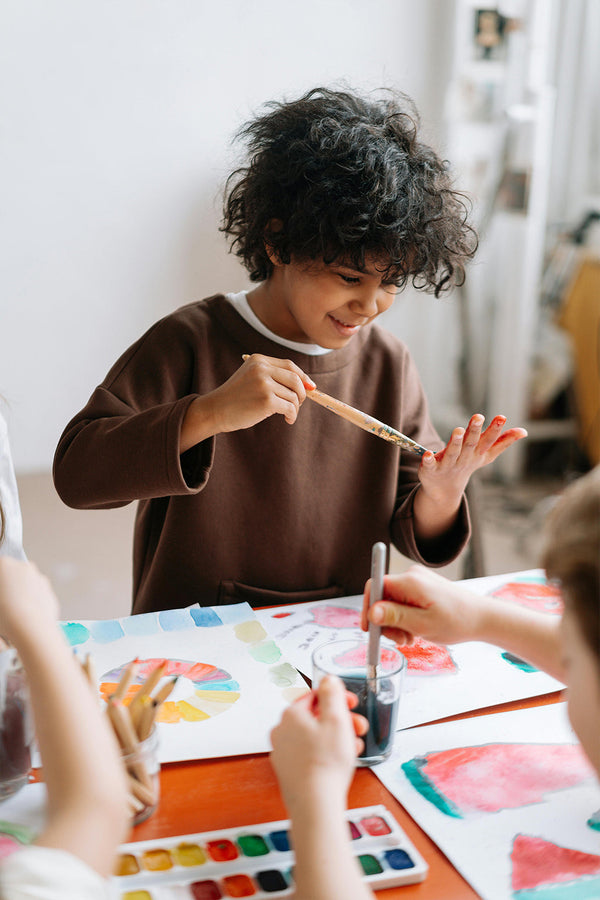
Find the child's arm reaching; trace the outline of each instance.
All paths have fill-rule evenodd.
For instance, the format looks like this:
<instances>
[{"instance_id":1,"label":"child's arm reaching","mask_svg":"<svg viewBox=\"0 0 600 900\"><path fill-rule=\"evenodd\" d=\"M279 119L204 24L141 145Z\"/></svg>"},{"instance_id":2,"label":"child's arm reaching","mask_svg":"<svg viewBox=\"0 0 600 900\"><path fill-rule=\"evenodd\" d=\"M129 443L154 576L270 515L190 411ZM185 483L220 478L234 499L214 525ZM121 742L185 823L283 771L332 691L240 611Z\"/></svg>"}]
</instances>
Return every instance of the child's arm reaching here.
<instances>
[{"instance_id":1,"label":"child's arm reaching","mask_svg":"<svg viewBox=\"0 0 600 900\"><path fill-rule=\"evenodd\" d=\"M429 452L423 455L418 474L421 486L415 497L414 504L415 535L420 543L434 540L445 533L453 524L459 509L464 491L473 472L491 463L503 452L519 440L528 436L524 428L513 428L501 433L507 419L503 416L496 416L482 434L484 417L477 414L472 416L466 429L455 428L445 448L437 453Z\"/></svg>"},{"instance_id":2,"label":"child's arm reaching","mask_svg":"<svg viewBox=\"0 0 600 900\"><path fill-rule=\"evenodd\" d=\"M306 398L305 384L315 384L290 360L272 358L256 354L247 358L243 364L227 381L214 391L195 399L189 407L182 424L180 440L180 452L184 452L196 444L219 433L234 431L251 427L274 414L282 414L289 425L295 423L300 405Z\"/></svg>"},{"instance_id":3,"label":"child's arm reaching","mask_svg":"<svg viewBox=\"0 0 600 900\"><path fill-rule=\"evenodd\" d=\"M373 895L364 882L350 845L348 826L345 817L347 792L354 772L355 760L362 743L356 736L367 732L367 724L365 718L349 714L347 696L340 679L329 676L322 680L317 692L305 695L285 710L280 724L271 733L273 749L271 759L291 821L292 839L296 857L294 897L298 900L332 900L339 897L345 900L372 900Z\"/></svg>"},{"instance_id":4,"label":"child's arm reaching","mask_svg":"<svg viewBox=\"0 0 600 900\"><path fill-rule=\"evenodd\" d=\"M369 620L383 628L383 634L399 644L410 644L416 635L431 641L444 644L471 641L485 641L507 650L562 681L566 680L561 649L559 617L527 609L516 604L478 595L421 566L413 566L402 575L386 576L384 580L384 600L375 604L369 612L369 582L366 587L362 613L362 628L366 631Z\"/></svg>"},{"instance_id":5,"label":"child's arm reaching","mask_svg":"<svg viewBox=\"0 0 600 900\"><path fill-rule=\"evenodd\" d=\"M110 875L117 845L124 839L128 820L124 773L115 740L104 720L98 703L56 622L57 602L49 583L32 564L5 558L0 560L0 634L15 646L26 672L48 796L48 816L46 826L36 843L45 847L61 849L79 858L103 876Z\"/></svg>"}]
</instances>

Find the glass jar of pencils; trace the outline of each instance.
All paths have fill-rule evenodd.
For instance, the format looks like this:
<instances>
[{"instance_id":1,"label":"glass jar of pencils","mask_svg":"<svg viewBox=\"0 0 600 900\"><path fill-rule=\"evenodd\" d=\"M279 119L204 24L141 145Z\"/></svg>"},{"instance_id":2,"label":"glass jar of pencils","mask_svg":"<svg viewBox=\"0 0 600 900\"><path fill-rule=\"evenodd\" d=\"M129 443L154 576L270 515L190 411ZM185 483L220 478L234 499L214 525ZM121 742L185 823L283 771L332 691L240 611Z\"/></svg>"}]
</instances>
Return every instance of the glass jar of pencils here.
<instances>
[{"instance_id":1,"label":"glass jar of pencils","mask_svg":"<svg viewBox=\"0 0 600 900\"><path fill-rule=\"evenodd\" d=\"M28 782L32 759L32 747L34 739L34 728L25 673L20 660L15 649L5 645L0 651L0 800L7 798L16 792Z\"/></svg>"},{"instance_id":2,"label":"glass jar of pencils","mask_svg":"<svg viewBox=\"0 0 600 900\"><path fill-rule=\"evenodd\" d=\"M160 793L160 764L158 756L158 733L155 726L147 737L138 742L128 751L122 748L122 757L126 771L128 789L129 793L128 799L131 816L131 824L135 826L146 820L157 809Z\"/></svg>"}]
</instances>

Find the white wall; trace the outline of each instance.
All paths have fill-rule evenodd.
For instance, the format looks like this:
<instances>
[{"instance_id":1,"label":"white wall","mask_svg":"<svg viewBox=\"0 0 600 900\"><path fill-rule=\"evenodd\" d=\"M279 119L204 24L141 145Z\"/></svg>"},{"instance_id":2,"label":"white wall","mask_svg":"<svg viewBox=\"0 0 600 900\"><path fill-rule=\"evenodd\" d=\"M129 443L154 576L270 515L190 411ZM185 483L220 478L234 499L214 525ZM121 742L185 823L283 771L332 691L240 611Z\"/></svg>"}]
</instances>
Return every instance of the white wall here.
<instances>
[{"instance_id":1,"label":"white wall","mask_svg":"<svg viewBox=\"0 0 600 900\"><path fill-rule=\"evenodd\" d=\"M0 393L5 397L15 466L19 472L48 469L62 428L85 401L117 356L157 318L192 299L246 286L245 274L218 231L220 187L235 159L230 136L266 100L291 97L315 85L345 82L361 90L392 84L412 95L421 109L427 138L437 141L449 59L453 3L442 0L307 0L301 3L264 0L3 0L0 42L1 201L0 206ZM429 390L447 389L449 378L439 379L435 332L447 333L453 314L447 302L409 294L400 299L387 325L409 339Z\"/></svg>"}]
</instances>

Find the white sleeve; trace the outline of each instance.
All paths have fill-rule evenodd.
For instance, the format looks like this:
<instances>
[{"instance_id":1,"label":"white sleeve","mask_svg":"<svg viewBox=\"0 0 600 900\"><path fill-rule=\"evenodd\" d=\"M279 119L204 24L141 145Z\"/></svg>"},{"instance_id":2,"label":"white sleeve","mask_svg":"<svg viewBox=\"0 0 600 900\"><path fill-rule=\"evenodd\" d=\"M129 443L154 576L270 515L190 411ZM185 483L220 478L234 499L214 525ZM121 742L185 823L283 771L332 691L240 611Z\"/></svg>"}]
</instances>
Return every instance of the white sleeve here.
<instances>
[{"instance_id":1,"label":"white sleeve","mask_svg":"<svg viewBox=\"0 0 600 900\"><path fill-rule=\"evenodd\" d=\"M22 535L22 521L16 481L10 448L6 423L0 412L0 501L4 513L5 531L4 539L0 545L0 555L13 557L19 559L25 559Z\"/></svg>"},{"instance_id":2,"label":"white sleeve","mask_svg":"<svg viewBox=\"0 0 600 900\"><path fill-rule=\"evenodd\" d=\"M112 895L108 882L81 860L67 852L57 849L31 845L17 851L0 861L0 897L4 900L110 900Z\"/></svg>"}]
</instances>

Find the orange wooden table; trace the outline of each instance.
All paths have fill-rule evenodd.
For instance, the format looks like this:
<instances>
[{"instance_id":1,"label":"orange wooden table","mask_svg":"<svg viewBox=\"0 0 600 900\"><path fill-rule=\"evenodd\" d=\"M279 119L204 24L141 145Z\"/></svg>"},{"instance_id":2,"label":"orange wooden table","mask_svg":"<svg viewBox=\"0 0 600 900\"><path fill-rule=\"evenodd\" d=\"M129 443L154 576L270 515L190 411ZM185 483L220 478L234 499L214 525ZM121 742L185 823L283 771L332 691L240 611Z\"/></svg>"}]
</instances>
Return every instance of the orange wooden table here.
<instances>
[{"instance_id":1,"label":"orange wooden table","mask_svg":"<svg viewBox=\"0 0 600 900\"><path fill-rule=\"evenodd\" d=\"M288 818L268 755L262 754L163 765L161 772L161 797L158 809L150 819L133 829L128 841L139 841L254 824ZM435 845L369 769L357 769L349 793L348 808L382 804L387 807L429 864L429 874L422 883L378 891L377 896L385 899L426 900L475 900L478 896ZM546 704L564 699L561 691L540 697L506 704L450 718L443 721ZM401 731L396 737L397 742L403 741Z\"/></svg>"}]
</instances>

